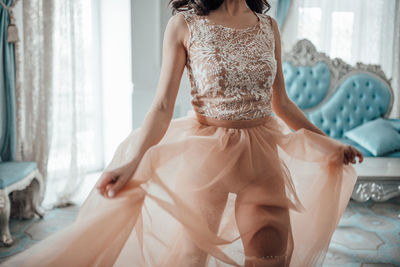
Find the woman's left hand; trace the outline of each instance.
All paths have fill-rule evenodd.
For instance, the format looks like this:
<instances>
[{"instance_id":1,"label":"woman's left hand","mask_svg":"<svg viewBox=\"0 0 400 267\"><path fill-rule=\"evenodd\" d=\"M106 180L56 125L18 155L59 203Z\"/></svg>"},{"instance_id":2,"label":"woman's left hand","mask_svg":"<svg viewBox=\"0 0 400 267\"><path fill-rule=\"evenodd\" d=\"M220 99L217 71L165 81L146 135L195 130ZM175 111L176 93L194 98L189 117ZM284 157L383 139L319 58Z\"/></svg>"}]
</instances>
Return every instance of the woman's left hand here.
<instances>
[{"instance_id":1,"label":"woman's left hand","mask_svg":"<svg viewBox=\"0 0 400 267\"><path fill-rule=\"evenodd\" d=\"M355 164L356 162L356 157L358 157L359 158L359 162L360 164L363 160L363 156L361 152L352 146L350 145L345 145L344 151L344 155L343 162L345 164L351 163Z\"/></svg>"}]
</instances>

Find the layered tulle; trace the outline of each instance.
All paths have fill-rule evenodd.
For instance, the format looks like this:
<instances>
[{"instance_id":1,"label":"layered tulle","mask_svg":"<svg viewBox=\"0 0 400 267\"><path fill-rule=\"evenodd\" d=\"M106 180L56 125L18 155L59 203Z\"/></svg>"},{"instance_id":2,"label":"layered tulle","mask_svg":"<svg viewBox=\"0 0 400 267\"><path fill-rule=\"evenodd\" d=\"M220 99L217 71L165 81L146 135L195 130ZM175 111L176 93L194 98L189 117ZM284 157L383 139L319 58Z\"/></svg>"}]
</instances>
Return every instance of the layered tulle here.
<instances>
[{"instance_id":1,"label":"layered tulle","mask_svg":"<svg viewBox=\"0 0 400 267\"><path fill-rule=\"evenodd\" d=\"M265 226L271 226L286 234L283 253L287 254L285 266L321 266L332 235L349 200L357 175L352 165L343 165L343 145L333 139L305 130L291 131L279 117L273 116L260 125L246 128L230 128L200 123L193 112L184 117L172 120L164 138L145 153L132 178L124 188L113 198L103 197L94 187L81 207L74 223L7 261L3 266L205 266L244 266L245 259L243 237L247 239ZM139 133L138 127L120 144L108 168L116 167L126 162L132 157L130 149L135 142ZM266 266L275 266L277 258L257 259Z\"/></svg>"}]
</instances>

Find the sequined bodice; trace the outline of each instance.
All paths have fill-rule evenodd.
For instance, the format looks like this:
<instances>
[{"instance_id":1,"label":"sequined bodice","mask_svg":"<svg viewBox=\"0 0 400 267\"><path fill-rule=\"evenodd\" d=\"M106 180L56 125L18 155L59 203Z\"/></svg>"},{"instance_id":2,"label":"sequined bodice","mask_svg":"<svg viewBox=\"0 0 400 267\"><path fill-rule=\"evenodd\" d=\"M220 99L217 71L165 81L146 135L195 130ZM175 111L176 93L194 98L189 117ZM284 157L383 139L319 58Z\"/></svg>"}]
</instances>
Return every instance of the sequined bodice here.
<instances>
[{"instance_id":1,"label":"sequined bodice","mask_svg":"<svg viewBox=\"0 0 400 267\"><path fill-rule=\"evenodd\" d=\"M243 29L235 29L214 23L204 16L198 16L192 9L179 12L184 16L190 32L190 38L187 44L188 52L186 66L191 88L192 104L194 111L204 116L228 120L249 120L264 117L271 114L272 86L276 72L276 62L274 52L274 40L271 19L268 15L255 13L259 19L257 24Z\"/></svg>"}]
</instances>

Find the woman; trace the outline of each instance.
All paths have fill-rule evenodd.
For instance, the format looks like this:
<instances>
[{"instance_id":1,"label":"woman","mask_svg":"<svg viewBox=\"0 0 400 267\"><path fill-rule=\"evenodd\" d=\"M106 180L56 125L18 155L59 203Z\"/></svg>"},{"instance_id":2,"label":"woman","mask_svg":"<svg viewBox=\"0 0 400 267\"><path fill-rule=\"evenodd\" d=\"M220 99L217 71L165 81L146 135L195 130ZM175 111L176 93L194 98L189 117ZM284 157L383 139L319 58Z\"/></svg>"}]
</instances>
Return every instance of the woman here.
<instances>
[{"instance_id":1,"label":"woman","mask_svg":"<svg viewBox=\"0 0 400 267\"><path fill-rule=\"evenodd\" d=\"M359 151L332 139L310 122L302 112L287 96L282 72L280 39L276 21L261 12L269 7L268 2L261 0L170 0L173 13L165 31L161 74L156 96L141 128L136 129L120 144L111 162L82 206L74 223L10 260L10 266L116 266L321 266L331 237L347 204L357 176L350 163L362 162L363 156ZM186 66L190 78L193 113L171 121L182 73Z\"/></svg>"}]
</instances>

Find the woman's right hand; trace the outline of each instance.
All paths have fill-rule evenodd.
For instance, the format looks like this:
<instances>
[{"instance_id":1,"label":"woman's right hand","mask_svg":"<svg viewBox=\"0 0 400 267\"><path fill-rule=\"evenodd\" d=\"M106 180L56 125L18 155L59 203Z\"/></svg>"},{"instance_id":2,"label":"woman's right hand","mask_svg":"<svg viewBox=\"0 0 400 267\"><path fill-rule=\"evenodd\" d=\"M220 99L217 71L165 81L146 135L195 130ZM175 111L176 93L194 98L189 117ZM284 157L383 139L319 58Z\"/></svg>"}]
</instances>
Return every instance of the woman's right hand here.
<instances>
[{"instance_id":1,"label":"woman's right hand","mask_svg":"<svg viewBox=\"0 0 400 267\"><path fill-rule=\"evenodd\" d=\"M114 197L125 185L131 178L133 174L136 169L138 162L137 160L134 160L117 168L109 170L105 170L102 174L96 185L96 187L103 196Z\"/></svg>"}]
</instances>

